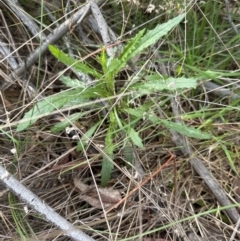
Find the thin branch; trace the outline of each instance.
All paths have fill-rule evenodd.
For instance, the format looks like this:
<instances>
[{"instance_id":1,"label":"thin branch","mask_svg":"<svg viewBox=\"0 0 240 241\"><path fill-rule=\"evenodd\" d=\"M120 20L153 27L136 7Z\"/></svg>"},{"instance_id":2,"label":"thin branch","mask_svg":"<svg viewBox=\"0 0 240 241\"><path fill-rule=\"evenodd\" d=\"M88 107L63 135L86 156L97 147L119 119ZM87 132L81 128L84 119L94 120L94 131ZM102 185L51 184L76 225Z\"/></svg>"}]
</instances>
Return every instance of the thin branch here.
<instances>
[{"instance_id":1,"label":"thin branch","mask_svg":"<svg viewBox=\"0 0 240 241\"><path fill-rule=\"evenodd\" d=\"M0 180L4 185L6 187L25 203L31 207L40 214L41 214L43 218L50 222L63 231L63 234L71 238L76 241L94 241L94 239L93 239L73 225L54 211L51 207L46 204L46 203L33 193L16 179L4 168L0 165Z\"/></svg>"},{"instance_id":2,"label":"thin branch","mask_svg":"<svg viewBox=\"0 0 240 241\"><path fill-rule=\"evenodd\" d=\"M210 92L210 91L217 95L218 96L223 97L227 96L231 98L233 100L239 99L240 97L240 95L235 93L227 88L225 88L221 86L210 81L206 81L208 82L204 82L204 84L203 84L207 91ZM231 84L233 83L229 84L229 85L233 85Z\"/></svg>"},{"instance_id":3,"label":"thin branch","mask_svg":"<svg viewBox=\"0 0 240 241\"><path fill-rule=\"evenodd\" d=\"M38 59L40 55L44 54L48 49L48 44L53 44L59 40L69 29L69 27L77 23L77 24L81 23L81 22L88 13L90 8L90 7L89 3L82 8L77 11L73 16L68 19L53 31L39 47L32 53L30 55L27 59L25 63L20 65L13 73L11 77L13 78L17 76L19 76L23 74L25 70L32 66ZM8 86L7 82L4 82L2 86L1 85L1 89L6 89Z\"/></svg>"},{"instance_id":4,"label":"thin branch","mask_svg":"<svg viewBox=\"0 0 240 241\"><path fill-rule=\"evenodd\" d=\"M17 0L5 0L5 1L11 9L15 14L29 30L32 34L34 36L39 38L40 39L45 40L46 38L45 34L40 32L40 28L39 27L29 15L23 10L21 6L18 2Z\"/></svg>"},{"instance_id":5,"label":"thin branch","mask_svg":"<svg viewBox=\"0 0 240 241\"><path fill-rule=\"evenodd\" d=\"M16 69L18 65L18 64L15 58L12 56L11 55L10 48L9 49L9 44L6 44L0 37L0 55L4 58L6 56L10 56L12 57L10 57L6 59L8 64L12 69Z\"/></svg>"},{"instance_id":6,"label":"thin branch","mask_svg":"<svg viewBox=\"0 0 240 241\"><path fill-rule=\"evenodd\" d=\"M90 0L89 2L90 4L92 13L94 17L97 22L98 27L100 32L105 46L110 45L111 43L111 39L109 35L108 28L108 26L105 20L102 15L101 10L100 12L98 5L93 1L95 0ZM106 49L108 56L112 56L114 53L112 48L108 48Z\"/></svg>"}]
</instances>

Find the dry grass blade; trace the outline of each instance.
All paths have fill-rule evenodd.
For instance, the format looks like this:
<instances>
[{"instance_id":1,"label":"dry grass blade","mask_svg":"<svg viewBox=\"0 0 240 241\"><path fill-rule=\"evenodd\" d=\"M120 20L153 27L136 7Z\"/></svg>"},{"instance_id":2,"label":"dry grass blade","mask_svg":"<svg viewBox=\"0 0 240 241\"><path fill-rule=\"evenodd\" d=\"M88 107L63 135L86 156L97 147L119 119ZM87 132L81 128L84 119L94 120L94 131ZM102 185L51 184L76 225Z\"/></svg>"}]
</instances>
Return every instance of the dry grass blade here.
<instances>
[{"instance_id":1,"label":"dry grass blade","mask_svg":"<svg viewBox=\"0 0 240 241\"><path fill-rule=\"evenodd\" d=\"M153 174L143 180L139 185L129 192L127 196L122 199L116 204L107 211L107 213L108 213L115 208L116 208L122 203L136 191L144 185L152 178L160 172L164 167L168 166L171 161L173 160L174 156L173 154L168 151L169 152L171 156L169 158L164 164L157 168L158 169L154 171Z\"/></svg>"}]
</instances>

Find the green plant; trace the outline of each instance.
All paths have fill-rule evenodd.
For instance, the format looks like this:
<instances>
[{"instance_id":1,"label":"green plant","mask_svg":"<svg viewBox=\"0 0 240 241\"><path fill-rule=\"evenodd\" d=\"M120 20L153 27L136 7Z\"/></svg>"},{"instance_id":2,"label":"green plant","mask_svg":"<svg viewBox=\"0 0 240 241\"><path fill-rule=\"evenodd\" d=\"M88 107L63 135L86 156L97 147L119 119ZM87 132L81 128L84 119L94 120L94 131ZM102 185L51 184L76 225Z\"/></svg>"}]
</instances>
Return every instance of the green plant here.
<instances>
[{"instance_id":1,"label":"green plant","mask_svg":"<svg viewBox=\"0 0 240 241\"><path fill-rule=\"evenodd\" d=\"M128 146L133 145L139 148L143 148L143 142L136 128L138 124L143 117L154 125L160 125L164 126L168 129L176 131L187 136L202 139L209 139L210 135L192 127L188 127L183 124L167 120L161 119L155 114L156 107L153 107L153 100L151 99L136 107L133 103L139 98L166 90L172 93L178 91L180 94L183 89L195 88L197 84L197 78L186 78L183 76L178 78L168 77L164 77L159 74L147 73L138 72L129 78L124 86L116 89L116 77L131 59L148 47L156 43L161 37L165 35L177 25L178 25L186 15L182 14L167 22L157 26L152 30L142 30L123 47L119 57L111 56L107 57L104 46L101 50L101 54L96 58L101 67L101 72L88 66L88 64L73 59L54 46L50 45L49 50L58 60L78 72L89 74L98 80L90 86L79 81L62 75L60 79L69 89L48 97L40 101L29 111L25 115L17 127L17 131L21 131L27 128L41 117L52 114L54 110L62 110L70 106L76 107L91 106L93 102L100 108L105 108L107 114L88 131L81 139L78 144L78 150L81 150L86 144L87 140L91 139L94 132L101 124L103 119L107 120L108 126L105 138L105 143L103 160L102 165L101 179L102 185L106 185L109 179L113 166L114 151L119 143L116 144L120 138L123 138L122 145ZM67 120L56 128L56 125L51 129L55 131L62 129L72 121L84 116L84 113L76 113L68 117ZM166 96L165 102L169 100ZM127 157L128 161L132 159Z\"/></svg>"}]
</instances>

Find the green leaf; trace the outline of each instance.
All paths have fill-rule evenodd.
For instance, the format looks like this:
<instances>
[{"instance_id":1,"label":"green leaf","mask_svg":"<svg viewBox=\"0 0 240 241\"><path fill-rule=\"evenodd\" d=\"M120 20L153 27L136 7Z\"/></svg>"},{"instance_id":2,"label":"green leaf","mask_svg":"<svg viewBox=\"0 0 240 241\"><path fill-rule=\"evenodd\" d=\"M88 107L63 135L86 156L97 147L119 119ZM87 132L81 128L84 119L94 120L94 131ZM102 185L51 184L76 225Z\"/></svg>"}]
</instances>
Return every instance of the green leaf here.
<instances>
[{"instance_id":1,"label":"green leaf","mask_svg":"<svg viewBox=\"0 0 240 241\"><path fill-rule=\"evenodd\" d=\"M85 88L87 88L87 86L84 82L80 81L77 79L73 79L67 76L60 76L60 78L59 78L62 83L67 87L71 88L75 88L80 87L84 89Z\"/></svg>"},{"instance_id":2,"label":"green leaf","mask_svg":"<svg viewBox=\"0 0 240 241\"><path fill-rule=\"evenodd\" d=\"M189 127L181 123L177 123L165 120L159 119L158 117L151 114L151 115L148 114L146 108L148 106L145 106L145 108L140 107L135 110L130 108L124 110L128 113L138 118L143 116L147 119L148 119L154 124L160 125L164 125L167 129L173 130L181 134L186 136L191 137L198 139L210 139L211 137L212 136L208 133L205 133L193 127Z\"/></svg>"},{"instance_id":3,"label":"green leaf","mask_svg":"<svg viewBox=\"0 0 240 241\"><path fill-rule=\"evenodd\" d=\"M186 14L182 14L163 24L158 25L152 30L147 31L145 35L144 36L145 29L142 30L138 32L136 36L129 41L123 49L118 59L119 61L114 60L113 59L109 65L108 71L112 71L114 76L126 65L128 61L146 48L156 43L159 39L165 35L172 29L182 21Z\"/></svg>"},{"instance_id":4,"label":"green leaf","mask_svg":"<svg viewBox=\"0 0 240 241\"><path fill-rule=\"evenodd\" d=\"M167 128L171 130L175 131L185 136L192 137L198 139L210 139L211 137L212 136L208 133L205 133L193 127L189 127L181 123L177 123L165 120L162 120L155 116L151 115L149 116L149 120L155 124L163 125Z\"/></svg>"},{"instance_id":5,"label":"green leaf","mask_svg":"<svg viewBox=\"0 0 240 241\"><path fill-rule=\"evenodd\" d=\"M128 128L128 129L127 133L129 137L132 141L134 144L135 145L140 148L143 148L142 139L140 138L138 133L132 128Z\"/></svg>"},{"instance_id":6,"label":"green leaf","mask_svg":"<svg viewBox=\"0 0 240 241\"><path fill-rule=\"evenodd\" d=\"M121 66L122 63L121 62L119 59L113 59L110 63L108 67L108 72L112 72L114 76L114 72L116 75L122 67Z\"/></svg>"},{"instance_id":7,"label":"green leaf","mask_svg":"<svg viewBox=\"0 0 240 241\"><path fill-rule=\"evenodd\" d=\"M137 45L139 40L142 36L144 33L145 29L139 31L136 36L129 41L125 46L122 51L118 59L109 59L108 68L108 73L111 72L114 77L125 65L126 65L128 60L130 59L129 57L136 48L136 44Z\"/></svg>"},{"instance_id":8,"label":"green leaf","mask_svg":"<svg viewBox=\"0 0 240 241\"><path fill-rule=\"evenodd\" d=\"M128 141L124 147L123 146L123 151L124 159L126 160L127 164L129 163L133 163L134 158L133 149L132 145L131 145Z\"/></svg>"},{"instance_id":9,"label":"green leaf","mask_svg":"<svg viewBox=\"0 0 240 241\"><path fill-rule=\"evenodd\" d=\"M228 72L223 72L208 70L204 71L193 66L189 65L186 64L185 66L193 71L194 71L199 74L197 78L202 80L205 79L212 79L216 80L220 77L239 77L240 73L240 71L234 72L226 71Z\"/></svg>"},{"instance_id":10,"label":"green leaf","mask_svg":"<svg viewBox=\"0 0 240 241\"><path fill-rule=\"evenodd\" d=\"M49 45L48 48L52 55L56 57L59 61L68 66L74 69L75 71L93 75L95 77L100 79L102 76L101 74L97 72L94 68L89 67L89 66L74 59L69 56L54 46L53 45Z\"/></svg>"},{"instance_id":11,"label":"green leaf","mask_svg":"<svg viewBox=\"0 0 240 241\"><path fill-rule=\"evenodd\" d=\"M83 102L85 101L81 95L82 88L76 88L78 89L64 91L59 93L58 94L47 97L43 100L34 105L34 107L25 114L23 118L20 122L17 127L17 131L19 132L24 130L30 126L30 125L35 123L39 118L46 116L50 114L56 109L58 109L68 104L72 103L72 101L76 102L77 101Z\"/></svg>"},{"instance_id":12,"label":"green leaf","mask_svg":"<svg viewBox=\"0 0 240 241\"><path fill-rule=\"evenodd\" d=\"M113 64L111 64L116 66L116 68L114 70L115 73L118 73L120 69L124 67L131 58L132 54L136 49L139 44L140 39L143 35L145 31L145 29L144 29L140 31L139 31L134 38L131 39L128 43L123 49L119 57L119 61L120 61L118 66L117 67L113 61ZM112 68L114 67L110 66L111 69L114 69Z\"/></svg>"},{"instance_id":13,"label":"green leaf","mask_svg":"<svg viewBox=\"0 0 240 241\"><path fill-rule=\"evenodd\" d=\"M101 175L101 184L102 186L106 186L110 178L111 172L114 166L113 167L113 163L107 158L110 158L113 159L114 144L113 143L113 128L111 124L110 125L107 132L105 140L105 153L106 153L108 157L103 157Z\"/></svg>"},{"instance_id":14,"label":"green leaf","mask_svg":"<svg viewBox=\"0 0 240 241\"><path fill-rule=\"evenodd\" d=\"M156 91L169 90L174 90L188 88L195 88L197 85L197 80L193 78L188 78L182 77L176 78L172 77L165 79L165 80L158 75L149 75L151 76L146 76L147 81L140 83L135 84L130 87L130 89L135 90L143 94L152 93Z\"/></svg>"},{"instance_id":15,"label":"green leaf","mask_svg":"<svg viewBox=\"0 0 240 241\"><path fill-rule=\"evenodd\" d=\"M104 48L102 48L102 50L101 55L98 59L102 67L103 72L106 74L107 72L107 58Z\"/></svg>"},{"instance_id":16,"label":"green leaf","mask_svg":"<svg viewBox=\"0 0 240 241\"><path fill-rule=\"evenodd\" d=\"M102 165L101 174L101 184L102 186L106 186L108 182L110 179L111 173L113 169L114 165L113 167L112 161L111 163L106 157L103 157ZM114 155L108 155L112 160L113 156Z\"/></svg>"},{"instance_id":17,"label":"green leaf","mask_svg":"<svg viewBox=\"0 0 240 241\"><path fill-rule=\"evenodd\" d=\"M180 14L180 15L172 19L165 23L157 25L153 30L150 30L139 40L137 45L133 51L131 48L131 53L126 56L128 56L126 60L128 60L133 57L135 56L143 50L151 45L155 44L160 38L164 36L171 30L176 26L184 19L185 15L186 14Z\"/></svg>"},{"instance_id":18,"label":"green leaf","mask_svg":"<svg viewBox=\"0 0 240 241\"><path fill-rule=\"evenodd\" d=\"M142 29L144 30L139 31L134 38L132 38L124 48L119 57L120 61L121 61L126 63L128 59L129 61L129 56L131 56L132 52L136 50L136 46L140 45L139 44L139 42L145 31L145 29Z\"/></svg>"},{"instance_id":19,"label":"green leaf","mask_svg":"<svg viewBox=\"0 0 240 241\"><path fill-rule=\"evenodd\" d=\"M148 118L148 113L152 111L151 109L152 109L153 102L151 101L146 101L146 102L138 107L133 109L134 108L126 108L122 109L128 114L130 114L130 117L134 120L139 120L143 118Z\"/></svg>"}]
</instances>

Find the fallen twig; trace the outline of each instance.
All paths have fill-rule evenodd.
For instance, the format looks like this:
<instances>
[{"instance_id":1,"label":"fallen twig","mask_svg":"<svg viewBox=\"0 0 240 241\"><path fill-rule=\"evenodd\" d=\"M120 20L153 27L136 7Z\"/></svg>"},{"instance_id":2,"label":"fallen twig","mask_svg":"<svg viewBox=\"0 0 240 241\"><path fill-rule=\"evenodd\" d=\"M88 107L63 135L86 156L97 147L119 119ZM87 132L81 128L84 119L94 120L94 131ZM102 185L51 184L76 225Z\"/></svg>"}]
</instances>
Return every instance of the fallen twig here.
<instances>
[{"instance_id":1,"label":"fallen twig","mask_svg":"<svg viewBox=\"0 0 240 241\"><path fill-rule=\"evenodd\" d=\"M227 88L225 88L221 86L210 81L206 81L208 82L204 82L203 84L207 91L210 92L210 91L217 95L218 96L222 97L227 96L231 99L234 100L239 99L240 97L240 95L235 93ZM231 84L233 83L229 84L229 85L233 85Z\"/></svg>"},{"instance_id":2,"label":"fallen twig","mask_svg":"<svg viewBox=\"0 0 240 241\"><path fill-rule=\"evenodd\" d=\"M25 12L22 8L20 4L19 4L17 0L5 0L5 1L14 13L22 22L29 30L32 34L34 36L40 39L44 40L46 39L46 35L45 34L40 32L40 28L39 27L35 22L30 16L30 15Z\"/></svg>"},{"instance_id":3,"label":"fallen twig","mask_svg":"<svg viewBox=\"0 0 240 241\"><path fill-rule=\"evenodd\" d=\"M111 44L111 39L109 35L108 28L108 26L105 20L102 15L101 11L99 9L98 5L93 0L89 0L89 1L91 8L92 13L94 17L97 22L98 26L100 32L105 46L107 46ZM108 48L106 49L108 56L112 56L113 54L113 50L112 48Z\"/></svg>"},{"instance_id":4,"label":"fallen twig","mask_svg":"<svg viewBox=\"0 0 240 241\"><path fill-rule=\"evenodd\" d=\"M79 24L88 13L90 8L90 4L86 5L80 9L68 19L53 31L39 47L32 53L27 58L25 63L20 65L13 73L12 76L13 79L16 76L20 76L31 66L38 60L39 56L46 52L49 44L52 44L59 40L68 30L69 32L69 27L77 23ZM5 81L1 87L2 91L8 87L8 83L6 82ZM13 54L14 52L10 53Z\"/></svg>"},{"instance_id":5,"label":"fallen twig","mask_svg":"<svg viewBox=\"0 0 240 241\"><path fill-rule=\"evenodd\" d=\"M6 187L11 191L24 202L35 210L40 214L48 221L50 222L63 231L63 234L71 238L76 241L94 241L94 239L93 239L76 227L69 222L58 214L49 206L46 203L33 193L16 179L4 168L0 165L0 180L4 185Z\"/></svg>"}]
</instances>

